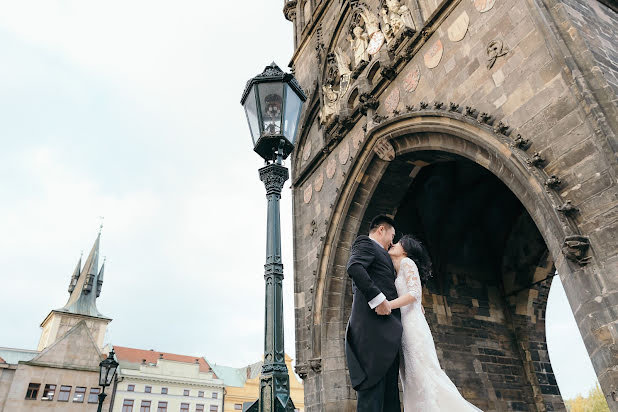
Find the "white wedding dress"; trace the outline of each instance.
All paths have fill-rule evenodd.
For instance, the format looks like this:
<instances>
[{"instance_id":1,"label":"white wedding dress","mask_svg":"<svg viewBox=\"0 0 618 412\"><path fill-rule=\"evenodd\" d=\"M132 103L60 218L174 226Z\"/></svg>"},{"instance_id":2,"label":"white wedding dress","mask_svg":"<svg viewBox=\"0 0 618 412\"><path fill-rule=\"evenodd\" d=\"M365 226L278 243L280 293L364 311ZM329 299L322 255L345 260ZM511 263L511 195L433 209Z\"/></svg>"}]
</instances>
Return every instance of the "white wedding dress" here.
<instances>
[{"instance_id":1,"label":"white wedding dress","mask_svg":"<svg viewBox=\"0 0 618 412\"><path fill-rule=\"evenodd\" d=\"M399 296L410 294L416 298L414 302L401 308L401 319L403 327L402 344L402 358L400 362L400 378L402 382L404 412L473 412L482 411L464 399L456 387L441 368L438 360L432 335L424 315L421 309L421 301L422 289L417 266L411 258L404 258L401 262L395 283Z\"/></svg>"}]
</instances>

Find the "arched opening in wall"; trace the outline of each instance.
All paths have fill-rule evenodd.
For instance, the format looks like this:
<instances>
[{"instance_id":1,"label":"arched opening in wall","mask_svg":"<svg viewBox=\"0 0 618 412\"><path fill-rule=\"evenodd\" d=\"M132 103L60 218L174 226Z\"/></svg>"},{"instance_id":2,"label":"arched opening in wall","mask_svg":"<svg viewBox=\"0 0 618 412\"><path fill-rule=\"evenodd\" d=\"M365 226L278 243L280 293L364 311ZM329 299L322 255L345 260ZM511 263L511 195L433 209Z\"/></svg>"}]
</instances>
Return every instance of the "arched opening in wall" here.
<instances>
[{"instance_id":1,"label":"arched opening in wall","mask_svg":"<svg viewBox=\"0 0 618 412\"><path fill-rule=\"evenodd\" d=\"M467 399L483 410L559 410L564 407L552 371L545 340L545 311L548 294L555 268L544 240L524 206L503 182L488 170L473 161L458 155L441 151L418 151L397 156L388 166L377 185L363 216L359 234L366 233L372 217L383 212L394 217L399 234L406 233L415 235L426 245L434 264L434 276L424 286L423 303L442 367ZM344 308L350 310L352 296L347 296Z\"/></svg>"},{"instance_id":2,"label":"arched opening in wall","mask_svg":"<svg viewBox=\"0 0 618 412\"><path fill-rule=\"evenodd\" d=\"M587 397L598 384L598 380L568 301L560 278L557 275L552 283L548 298L546 320L547 349L550 357L558 386L565 401L573 400L579 396Z\"/></svg>"}]
</instances>

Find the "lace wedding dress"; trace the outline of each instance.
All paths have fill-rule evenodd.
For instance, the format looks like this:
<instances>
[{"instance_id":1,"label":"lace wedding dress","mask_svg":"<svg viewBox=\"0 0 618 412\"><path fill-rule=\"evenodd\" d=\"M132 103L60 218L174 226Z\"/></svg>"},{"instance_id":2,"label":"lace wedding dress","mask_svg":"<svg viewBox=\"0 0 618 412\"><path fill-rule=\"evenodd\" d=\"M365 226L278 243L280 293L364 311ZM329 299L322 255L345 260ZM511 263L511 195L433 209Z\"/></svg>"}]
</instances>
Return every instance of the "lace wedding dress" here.
<instances>
[{"instance_id":1,"label":"lace wedding dress","mask_svg":"<svg viewBox=\"0 0 618 412\"><path fill-rule=\"evenodd\" d=\"M408 293L417 298L414 302L401 308L401 321L403 326L402 347L402 358L400 362L400 378L402 382L404 412L473 412L482 411L464 399L450 379L441 368L438 360L432 335L424 315L421 309L421 301L422 289L416 264L409 258L404 258L401 262L395 283L399 297Z\"/></svg>"}]
</instances>

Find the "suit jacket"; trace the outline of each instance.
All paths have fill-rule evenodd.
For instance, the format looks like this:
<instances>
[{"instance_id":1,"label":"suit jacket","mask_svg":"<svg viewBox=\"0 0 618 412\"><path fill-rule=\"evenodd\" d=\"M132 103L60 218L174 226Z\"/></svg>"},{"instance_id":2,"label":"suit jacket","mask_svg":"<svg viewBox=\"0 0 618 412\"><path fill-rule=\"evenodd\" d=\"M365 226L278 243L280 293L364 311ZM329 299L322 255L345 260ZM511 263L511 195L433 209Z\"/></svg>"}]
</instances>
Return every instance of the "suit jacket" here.
<instances>
[{"instance_id":1,"label":"suit jacket","mask_svg":"<svg viewBox=\"0 0 618 412\"><path fill-rule=\"evenodd\" d=\"M398 297L395 282L396 274L390 257L387 251L367 236L358 236L352 246L352 252L346 267L348 274L352 279L353 298L352 311L346 330L346 357L352 385L355 390L360 390L372 387L382 379L394 361L400 349L402 332L401 317L399 309L393 310L390 315L380 316L367 303L382 292L389 301ZM353 265L361 265L364 270L357 266L350 270Z\"/></svg>"}]
</instances>

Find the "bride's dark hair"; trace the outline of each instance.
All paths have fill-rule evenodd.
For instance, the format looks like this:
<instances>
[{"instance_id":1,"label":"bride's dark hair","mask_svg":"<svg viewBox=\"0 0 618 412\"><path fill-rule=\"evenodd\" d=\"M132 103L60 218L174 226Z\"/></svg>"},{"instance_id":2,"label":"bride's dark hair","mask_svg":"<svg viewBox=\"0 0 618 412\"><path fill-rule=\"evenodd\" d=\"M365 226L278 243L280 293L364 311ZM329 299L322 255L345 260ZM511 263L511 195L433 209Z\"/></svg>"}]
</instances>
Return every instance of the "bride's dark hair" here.
<instances>
[{"instance_id":1,"label":"bride's dark hair","mask_svg":"<svg viewBox=\"0 0 618 412\"><path fill-rule=\"evenodd\" d=\"M403 235L399 241L408 257L414 261L418 268L421 279L425 281L432 276L432 264L428 252L421 242L411 235Z\"/></svg>"}]
</instances>

